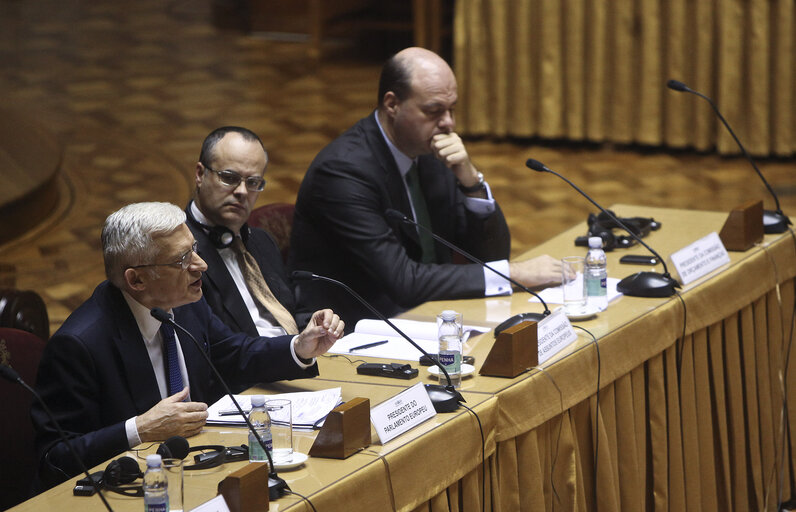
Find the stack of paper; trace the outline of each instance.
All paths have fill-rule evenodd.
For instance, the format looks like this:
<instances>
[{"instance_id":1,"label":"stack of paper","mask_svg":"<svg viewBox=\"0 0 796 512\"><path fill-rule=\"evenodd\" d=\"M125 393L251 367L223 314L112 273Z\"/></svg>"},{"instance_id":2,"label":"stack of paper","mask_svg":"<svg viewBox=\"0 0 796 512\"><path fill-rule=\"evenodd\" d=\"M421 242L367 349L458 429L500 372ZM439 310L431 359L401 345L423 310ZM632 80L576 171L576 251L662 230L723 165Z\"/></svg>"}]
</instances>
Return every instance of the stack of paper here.
<instances>
[{"instance_id":1,"label":"stack of paper","mask_svg":"<svg viewBox=\"0 0 796 512\"><path fill-rule=\"evenodd\" d=\"M312 392L300 392L265 395L266 400L275 399L291 399L293 429L309 429L318 428L331 410L341 403L341 387ZM207 425L236 425L245 426L245 420L241 417L230 396L226 395L208 408L208 414ZM235 398L245 413L249 412L251 408L251 395L235 395Z\"/></svg>"},{"instance_id":2,"label":"stack of paper","mask_svg":"<svg viewBox=\"0 0 796 512\"><path fill-rule=\"evenodd\" d=\"M354 332L342 338L335 343L328 352L338 354L349 354L354 357L367 356L391 359L418 361L422 354L382 320L365 319L357 322ZM438 352L437 323L398 319L389 320L426 351L433 354ZM470 335L475 336L489 331L490 328L464 325L463 330L463 341L467 340ZM375 347L359 350L351 350L356 347L384 340L388 341Z\"/></svg>"}]
</instances>

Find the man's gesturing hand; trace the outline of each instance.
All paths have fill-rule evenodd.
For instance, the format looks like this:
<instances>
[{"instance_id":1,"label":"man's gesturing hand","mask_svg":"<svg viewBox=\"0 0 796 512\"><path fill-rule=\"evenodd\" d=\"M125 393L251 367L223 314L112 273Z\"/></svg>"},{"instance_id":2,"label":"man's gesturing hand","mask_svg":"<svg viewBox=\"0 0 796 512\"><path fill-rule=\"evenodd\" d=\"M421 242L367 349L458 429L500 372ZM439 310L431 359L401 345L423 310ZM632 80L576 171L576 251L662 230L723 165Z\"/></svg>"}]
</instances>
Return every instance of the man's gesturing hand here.
<instances>
[{"instance_id":1,"label":"man's gesturing hand","mask_svg":"<svg viewBox=\"0 0 796 512\"><path fill-rule=\"evenodd\" d=\"M294 347L296 354L303 359L311 359L324 353L343 335L345 324L331 309L323 309L315 312L306 328L299 335Z\"/></svg>"},{"instance_id":2,"label":"man's gesturing hand","mask_svg":"<svg viewBox=\"0 0 796 512\"><path fill-rule=\"evenodd\" d=\"M199 433L204 425L208 416L207 409L207 404L199 402L182 402L188 397L188 386L183 390L162 400L149 410L136 418L136 424L141 442L162 441L176 435L189 437Z\"/></svg>"}]
</instances>

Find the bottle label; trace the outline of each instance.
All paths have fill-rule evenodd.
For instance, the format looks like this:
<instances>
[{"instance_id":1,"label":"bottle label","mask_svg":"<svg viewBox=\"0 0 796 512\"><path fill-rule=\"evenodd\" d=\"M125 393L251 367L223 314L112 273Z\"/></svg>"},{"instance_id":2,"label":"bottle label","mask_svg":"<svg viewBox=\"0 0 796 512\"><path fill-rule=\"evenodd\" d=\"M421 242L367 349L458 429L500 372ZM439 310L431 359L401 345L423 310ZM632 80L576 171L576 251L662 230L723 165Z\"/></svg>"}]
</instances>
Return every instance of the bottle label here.
<instances>
[{"instance_id":1,"label":"bottle label","mask_svg":"<svg viewBox=\"0 0 796 512\"><path fill-rule=\"evenodd\" d=\"M159 497L152 499L145 499L145 512L169 512L168 497Z\"/></svg>"},{"instance_id":2,"label":"bottle label","mask_svg":"<svg viewBox=\"0 0 796 512\"><path fill-rule=\"evenodd\" d=\"M254 435L250 435L249 444L249 461L268 461L267 457L261 446ZM273 453L272 438L269 432L265 434L259 433L265 445L269 452Z\"/></svg>"},{"instance_id":3,"label":"bottle label","mask_svg":"<svg viewBox=\"0 0 796 512\"><path fill-rule=\"evenodd\" d=\"M595 278L591 278L587 277L586 283L587 293L588 296L603 296L607 294L607 277Z\"/></svg>"},{"instance_id":4,"label":"bottle label","mask_svg":"<svg viewBox=\"0 0 796 512\"><path fill-rule=\"evenodd\" d=\"M440 364L442 364L449 373L459 373L461 370L460 360L461 362L461 356L459 352L449 351L440 351L439 358Z\"/></svg>"}]
</instances>

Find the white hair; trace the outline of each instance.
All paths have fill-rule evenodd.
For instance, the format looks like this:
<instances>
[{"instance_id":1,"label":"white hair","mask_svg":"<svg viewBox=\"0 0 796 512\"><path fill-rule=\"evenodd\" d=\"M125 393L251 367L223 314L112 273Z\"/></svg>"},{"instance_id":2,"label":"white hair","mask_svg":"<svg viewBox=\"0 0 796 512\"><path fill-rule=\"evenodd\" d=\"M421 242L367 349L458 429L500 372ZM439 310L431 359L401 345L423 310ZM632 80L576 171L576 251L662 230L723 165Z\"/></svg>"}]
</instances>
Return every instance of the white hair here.
<instances>
[{"instance_id":1,"label":"white hair","mask_svg":"<svg viewBox=\"0 0 796 512\"><path fill-rule=\"evenodd\" d=\"M153 237L171 233L186 221L186 213L174 204L162 202L146 202L130 204L113 213L106 219L101 236L106 276L116 286L123 288L125 270L131 266L153 263L159 249L153 242Z\"/></svg>"}]
</instances>

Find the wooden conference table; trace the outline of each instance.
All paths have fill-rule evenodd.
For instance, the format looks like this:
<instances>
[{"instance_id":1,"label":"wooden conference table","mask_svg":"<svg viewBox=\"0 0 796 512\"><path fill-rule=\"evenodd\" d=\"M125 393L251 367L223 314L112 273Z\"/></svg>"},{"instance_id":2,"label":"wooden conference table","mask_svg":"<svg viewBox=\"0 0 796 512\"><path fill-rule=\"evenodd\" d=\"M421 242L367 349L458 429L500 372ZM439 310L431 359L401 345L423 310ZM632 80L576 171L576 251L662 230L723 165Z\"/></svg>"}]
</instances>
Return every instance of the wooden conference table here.
<instances>
[{"instance_id":1,"label":"wooden conference table","mask_svg":"<svg viewBox=\"0 0 796 512\"><path fill-rule=\"evenodd\" d=\"M596 318L576 323L598 337L597 345L581 330L578 340L543 365L512 379L477 376L465 378L461 389L469 406L477 413L485 438L486 465L481 464L481 435L475 415L463 408L436 418L382 446L376 443L345 460L310 458L301 469L280 473L294 491L309 497L318 511L379 510L479 511L485 494L485 510L595 510L632 510L775 510L779 483L783 482L782 497L792 496L791 450L782 444L782 392L796 393L794 373L783 374L794 311L795 244L790 233L766 236L763 243L745 252L730 253L731 263L680 290L681 298L618 298ZM434 382L423 367L417 380L405 381L356 375L355 365L340 358L321 358L321 377L269 386L267 392L280 392L341 387L344 399L369 396L372 406L419 381ZM665 256L720 228L728 214L618 205L613 210L621 216L652 216L663 224L645 240ZM407 313L405 317L430 320L443 309L463 311L466 323L495 325L514 313L542 310L522 292L509 297L427 303ZM12 510L104 510L98 498L72 497L74 479L24 503ZM214 496L217 482L246 463L242 462L185 474L186 509L192 508ZM585 223L566 231L528 253L560 257L584 252L572 245L575 237L585 233ZM190 443L237 445L247 441L244 429L209 427ZM647 268L617 263L622 254L645 252L635 248L608 253L608 275L619 278ZM477 369L488 353L493 340L491 332L467 342L466 352L475 356ZM311 510L300 498L288 495L271 504L271 510ZM114 510L140 510L141 500L107 494ZM295 432L296 450L307 454L315 434ZM796 440L796 410L790 409L790 438ZM791 368L796 355L789 351Z\"/></svg>"}]
</instances>

